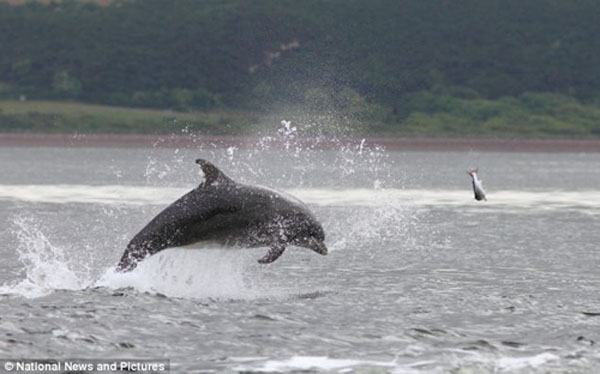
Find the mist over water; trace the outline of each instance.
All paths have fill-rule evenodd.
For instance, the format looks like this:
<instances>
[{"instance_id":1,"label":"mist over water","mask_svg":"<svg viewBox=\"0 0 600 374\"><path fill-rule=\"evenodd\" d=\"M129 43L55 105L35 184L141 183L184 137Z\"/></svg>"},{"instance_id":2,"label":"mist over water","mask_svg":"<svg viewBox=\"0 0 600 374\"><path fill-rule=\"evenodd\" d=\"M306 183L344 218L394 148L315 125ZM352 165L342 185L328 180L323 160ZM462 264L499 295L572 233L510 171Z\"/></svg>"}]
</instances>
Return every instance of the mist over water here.
<instances>
[{"instance_id":1,"label":"mist over water","mask_svg":"<svg viewBox=\"0 0 600 374\"><path fill-rule=\"evenodd\" d=\"M497 373L562 372L587 373L600 364L596 343L600 338L600 307L597 245L600 241L600 156L596 154L536 154L457 152L389 152L366 141L319 137L307 145L304 125L285 121L278 129L256 140L256 144L225 147L211 145L196 149L153 148L143 149L97 148L0 148L1 247L0 298L2 309L0 332L8 339L0 345L3 357L170 357L174 373L200 369L229 372L283 372L307 370L340 372L367 370L404 373ZM133 273L115 274L114 267L131 237L164 207L203 181L202 173L193 160L200 157L211 161L236 181L279 189L306 202L325 228L330 255L323 257L302 248L289 248L278 261L266 267L255 262L267 249L238 250L177 248L164 251L144 261ZM478 166L489 198L485 204L474 201L466 169Z\"/></svg>"}]
</instances>

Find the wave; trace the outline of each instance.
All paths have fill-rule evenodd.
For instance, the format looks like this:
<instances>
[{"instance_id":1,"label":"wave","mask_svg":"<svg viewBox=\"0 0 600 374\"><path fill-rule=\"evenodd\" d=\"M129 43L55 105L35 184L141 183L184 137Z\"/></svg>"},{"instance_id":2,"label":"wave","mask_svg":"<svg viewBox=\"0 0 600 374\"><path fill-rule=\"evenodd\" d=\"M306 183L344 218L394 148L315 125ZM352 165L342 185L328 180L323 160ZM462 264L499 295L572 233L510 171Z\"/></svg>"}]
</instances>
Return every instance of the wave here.
<instances>
[{"instance_id":1,"label":"wave","mask_svg":"<svg viewBox=\"0 0 600 374\"><path fill-rule=\"evenodd\" d=\"M473 206L490 209L499 208L508 208L542 210L571 208L588 210L588 213L600 213L600 190L544 190L530 191L508 190L488 191L488 202L474 202L471 191L450 189L373 189L359 188L342 190L331 188L297 188L283 191L313 205L322 206L359 206L374 207L400 204L419 207L440 206L466 207ZM114 205L166 205L187 192L190 188L170 187L157 187L124 185L0 185L0 201L14 201L34 203L51 203L56 204L79 203Z\"/></svg>"},{"instance_id":2,"label":"wave","mask_svg":"<svg viewBox=\"0 0 600 374\"><path fill-rule=\"evenodd\" d=\"M0 185L0 201L17 201L35 203L52 203L56 204L79 203L84 203L114 205L130 205L165 204L184 194L187 189L177 188L136 186L106 185L97 186L93 185Z\"/></svg>"},{"instance_id":3,"label":"wave","mask_svg":"<svg viewBox=\"0 0 600 374\"><path fill-rule=\"evenodd\" d=\"M401 373L405 374L414 373L448 373L448 363L455 368L449 372L482 373L530 373L552 368L553 364L560 361L560 357L552 353L546 352L529 355L523 355L516 357L508 355L487 355L479 353L470 355L466 352L454 350L449 354L440 354L437 358L427 359L415 362L414 357L406 360L399 356L394 361L378 361L355 359L340 359L323 356L294 356L288 359L280 360L270 360L250 364L246 362L235 368L236 371L251 373L310 371L322 371L351 372L362 369L366 371ZM244 361L255 361L251 358L245 358ZM260 361L260 357L255 360Z\"/></svg>"}]
</instances>

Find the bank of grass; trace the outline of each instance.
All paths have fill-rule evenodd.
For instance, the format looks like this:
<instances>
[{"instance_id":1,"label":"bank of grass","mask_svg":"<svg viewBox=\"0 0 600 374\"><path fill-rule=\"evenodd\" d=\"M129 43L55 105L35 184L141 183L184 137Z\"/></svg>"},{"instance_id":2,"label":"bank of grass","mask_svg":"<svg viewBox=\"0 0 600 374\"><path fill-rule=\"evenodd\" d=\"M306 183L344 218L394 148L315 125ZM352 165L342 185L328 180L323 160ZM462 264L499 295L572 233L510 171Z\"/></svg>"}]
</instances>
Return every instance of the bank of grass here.
<instances>
[{"instance_id":1,"label":"bank of grass","mask_svg":"<svg viewBox=\"0 0 600 374\"><path fill-rule=\"evenodd\" d=\"M492 100L464 91L423 91L405 98L392 109L383 105L371 104L362 101L343 110L330 111L326 114L303 107L284 108L279 106L270 111L259 112L221 109L203 112L185 112L94 105L72 102L34 101L0 101L0 132L138 134L179 134L186 131L206 135L250 135L260 133L272 133L273 128L277 128L281 120L291 120L298 128L300 135L314 135L318 134L360 136L430 137L561 138L600 138L600 106L593 102L584 103L568 96L549 93L527 93L514 97L504 97Z\"/></svg>"},{"instance_id":2,"label":"bank of grass","mask_svg":"<svg viewBox=\"0 0 600 374\"><path fill-rule=\"evenodd\" d=\"M166 110L131 108L86 104L74 102L40 101L8 101L0 101L0 132L64 133L104 133L125 134L129 133L150 134L168 134L188 131L202 134L223 135L239 134L253 128L259 122L254 114L245 111L217 110L206 112L181 112Z\"/></svg>"},{"instance_id":3,"label":"bank of grass","mask_svg":"<svg viewBox=\"0 0 600 374\"><path fill-rule=\"evenodd\" d=\"M404 109L404 113L399 114L399 118L391 127L381 130L397 134L407 134L419 136L443 135L481 137L519 137L542 138L546 137L569 138L600 137L600 106L593 102L584 103L572 97L550 93L525 93L516 97L503 97L493 100L479 97L475 95L470 97L469 92L438 92L424 91L411 96L399 107Z\"/></svg>"}]
</instances>

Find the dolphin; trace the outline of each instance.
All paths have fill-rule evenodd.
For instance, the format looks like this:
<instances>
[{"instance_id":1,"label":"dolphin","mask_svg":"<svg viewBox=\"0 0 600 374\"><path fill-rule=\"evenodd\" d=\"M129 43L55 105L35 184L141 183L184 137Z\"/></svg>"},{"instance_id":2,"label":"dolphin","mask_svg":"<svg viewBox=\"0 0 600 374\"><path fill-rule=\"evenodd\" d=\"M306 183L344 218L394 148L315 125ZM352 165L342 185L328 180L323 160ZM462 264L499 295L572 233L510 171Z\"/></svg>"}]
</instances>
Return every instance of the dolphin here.
<instances>
[{"instance_id":1,"label":"dolphin","mask_svg":"<svg viewBox=\"0 0 600 374\"><path fill-rule=\"evenodd\" d=\"M272 263L280 257L288 245L308 248L324 256L329 252L324 242L325 234L321 225L305 204L293 197L264 187L247 185L235 182L210 162L198 158L195 163L200 166L204 175L204 182L171 204L150 221L129 243L117 267L117 271L126 272L133 270L143 259L167 248L189 246L199 243L215 244L226 247L241 248L268 247L268 252L257 261L262 264Z\"/></svg>"},{"instance_id":2,"label":"dolphin","mask_svg":"<svg viewBox=\"0 0 600 374\"><path fill-rule=\"evenodd\" d=\"M478 176L478 168L473 169L467 170L467 172L472 178L472 185L474 193L475 199L479 201L483 200L487 201L487 199L485 195L485 192L482 186L482 181Z\"/></svg>"}]
</instances>

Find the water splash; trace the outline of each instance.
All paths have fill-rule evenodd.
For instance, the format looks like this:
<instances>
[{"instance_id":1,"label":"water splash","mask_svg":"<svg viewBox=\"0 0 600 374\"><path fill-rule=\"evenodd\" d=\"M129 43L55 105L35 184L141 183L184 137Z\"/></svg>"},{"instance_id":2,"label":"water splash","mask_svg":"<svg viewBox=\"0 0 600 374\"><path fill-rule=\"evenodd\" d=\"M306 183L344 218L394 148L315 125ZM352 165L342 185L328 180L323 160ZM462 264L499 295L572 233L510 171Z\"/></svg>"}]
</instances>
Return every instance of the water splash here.
<instances>
[{"instance_id":1,"label":"water splash","mask_svg":"<svg viewBox=\"0 0 600 374\"><path fill-rule=\"evenodd\" d=\"M390 183L397 186L400 181L391 179L391 170L394 165L384 147L370 143L365 138L351 138L352 131L342 122L336 122L331 118L318 116L305 119L301 122L294 122L284 119L276 126L255 137L229 139L227 144L206 143L199 134L184 133L185 137L190 137L194 146L186 149L161 148L159 144L151 150L148 156L145 175L147 184L154 186L179 186L198 183L198 172L190 171L196 158L201 157L210 160L240 182L255 184L268 180L269 186L277 188L286 187L308 187L312 184L344 186L357 186L369 188L386 188ZM319 178L311 178L313 173L319 173Z\"/></svg>"},{"instance_id":2,"label":"water splash","mask_svg":"<svg viewBox=\"0 0 600 374\"><path fill-rule=\"evenodd\" d=\"M243 183L264 184L279 190L287 190L293 195L310 204L317 205L355 206L363 203L370 208L351 211L341 220L337 217L320 217L328 234L328 244L331 251L342 250L362 242L372 241L376 238L394 238L406 242L417 214L413 208L394 197L398 190L389 188L403 185L403 180L392 177L393 161L384 147L370 143L364 138L351 138L352 132L344 122L330 116L306 118L302 121L281 120L278 126L244 147L235 146L199 149L194 151L222 166L223 170L234 179ZM174 165L182 165L181 153L173 154L162 161ZM189 162L183 164L188 168L193 156L189 156ZM333 190L324 187L337 186ZM340 194L337 189L345 191Z\"/></svg>"},{"instance_id":3,"label":"water splash","mask_svg":"<svg viewBox=\"0 0 600 374\"><path fill-rule=\"evenodd\" d=\"M114 266L108 266L98 280L98 269L76 257L67 255L67 249L52 244L35 221L30 218L19 217L14 219L15 231L19 244L16 250L19 262L23 265L19 279L0 285L0 294L36 298L48 295L57 290L83 290L96 287L105 287L111 289L131 288L138 292L146 292L174 297L202 299L251 299L269 297L277 297L280 293L277 288L266 283L251 268L256 265L255 258L256 254L246 251L211 249L194 250L173 248L151 257L140 263L137 269L128 273L117 273ZM86 247L86 252L95 250Z\"/></svg>"},{"instance_id":4,"label":"water splash","mask_svg":"<svg viewBox=\"0 0 600 374\"><path fill-rule=\"evenodd\" d=\"M19 244L16 249L19 260L23 265L24 279L7 283L0 287L0 294L15 294L30 298L44 296L56 290L78 290L86 287L90 282L87 274L89 270L85 265L73 263L68 259L63 248L51 244L38 225L32 218L18 217L13 220L16 227L15 233L18 239Z\"/></svg>"},{"instance_id":5,"label":"water splash","mask_svg":"<svg viewBox=\"0 0 600 374\"><path fill-rule=\"evenodd\" d=\"M34 298L46 296L58 290L83 290L96 287L105 287L111 289L132 288L138 292L146 292L174 297L205 299L252 299L262 297L276 297L280 294L276 288L262 281L257 272L251 270L252 266L257 266L252 254L245 251L210 249L194 250L173 248L151 257L141 263L135 271L128 273L117 273L113 264L103 270L93 255L99 248L72 248L62 247L51 243L38 222L29 217L17 217L13 220L18 244L16 251L21 268L16 279L0 286L0 294ZM76 256L77 249L85 251L86 256Z\"/></svg>"},{"instance_id":6,"label":"water splash","mask_svg":"<svg viewBox=\"0 0 600 374\"><path fill-rule=\"evenodd\" d=\"M282 190L294 188L298 197L310 203L313 185L341 188L358 187L368 191L367 195L376 193L375 201L386 201L386 185L393 183L390 171L393 166L384 148L370 144L367 140L347 138L345 130L336 129L337 137L321 129L344 125L332 123L331 118L312 118L299 124L283 119L279 127L247 144L227 146L197 142L204 145L191 149L160 148L160 143L150 150L145 166L146 186L71 186L71 191L65 195L52 190L49 202L87 203L98 204L118 210L116 218L101 210L96 235L110 237L107 241L80 246L89 252L103 254L102 248L124 247L116 238L123 242L124 231L106 229L103 219L114 221L124 220L131 211L120 211L120 207L168 203L203 179L202 171L192 163L198 157L207 158L222 166L229 175L242 183L263 184ZM244 298L265 297L265 289L269 289L268 282L257 287L260 272L252 268L256 260L245 257L246 251L192 251L175 249L163 252L144 261L137 270L129 274L116 274L110 269L106 271L107 261L100 262L64 254L71 251L72 243L64 248L51 244L40 228L30 222L18 221L16 233L20 244L17 250L23 267L24 279L2 286L1 292L18 294L28 297L44 295L58 289L76 290L92 286L114 288L131 287L138 291L164 294L175 297L208 298ZM342 202L333 205L348 205L348 212L341 221L337 215L321 217L328 235L328 245L331 250L345 250L374 238L390 236L405 236L412 214L402 205L386 203L355 209L356 205ZM18 193L21 199L40 199L38 193L19 187ZM313 206L322 206L317 200ZM335 198L342 196L334 191ZM198 136L186 132L191 137Z\"/></svg>"},{"instance_id":7,"label":"water splash","mask_svg":"<svg viewBox=\"0 0 600 374\"><path fill-rule=\"evenodd\" d=\"M113 289L132 288L138 291L160 294L171 297L179 297L183 298L233 300L252 299L277 296L278 292L275 288L264 283L250 269L255 263L255 258L250 256L247 251L226 249L204 249L200 250L177 248L173 248L150 257L140 263L136 269L127 273L116 272L114 268L108 269L94 285Z\"/></svg>"}]
</instances>

